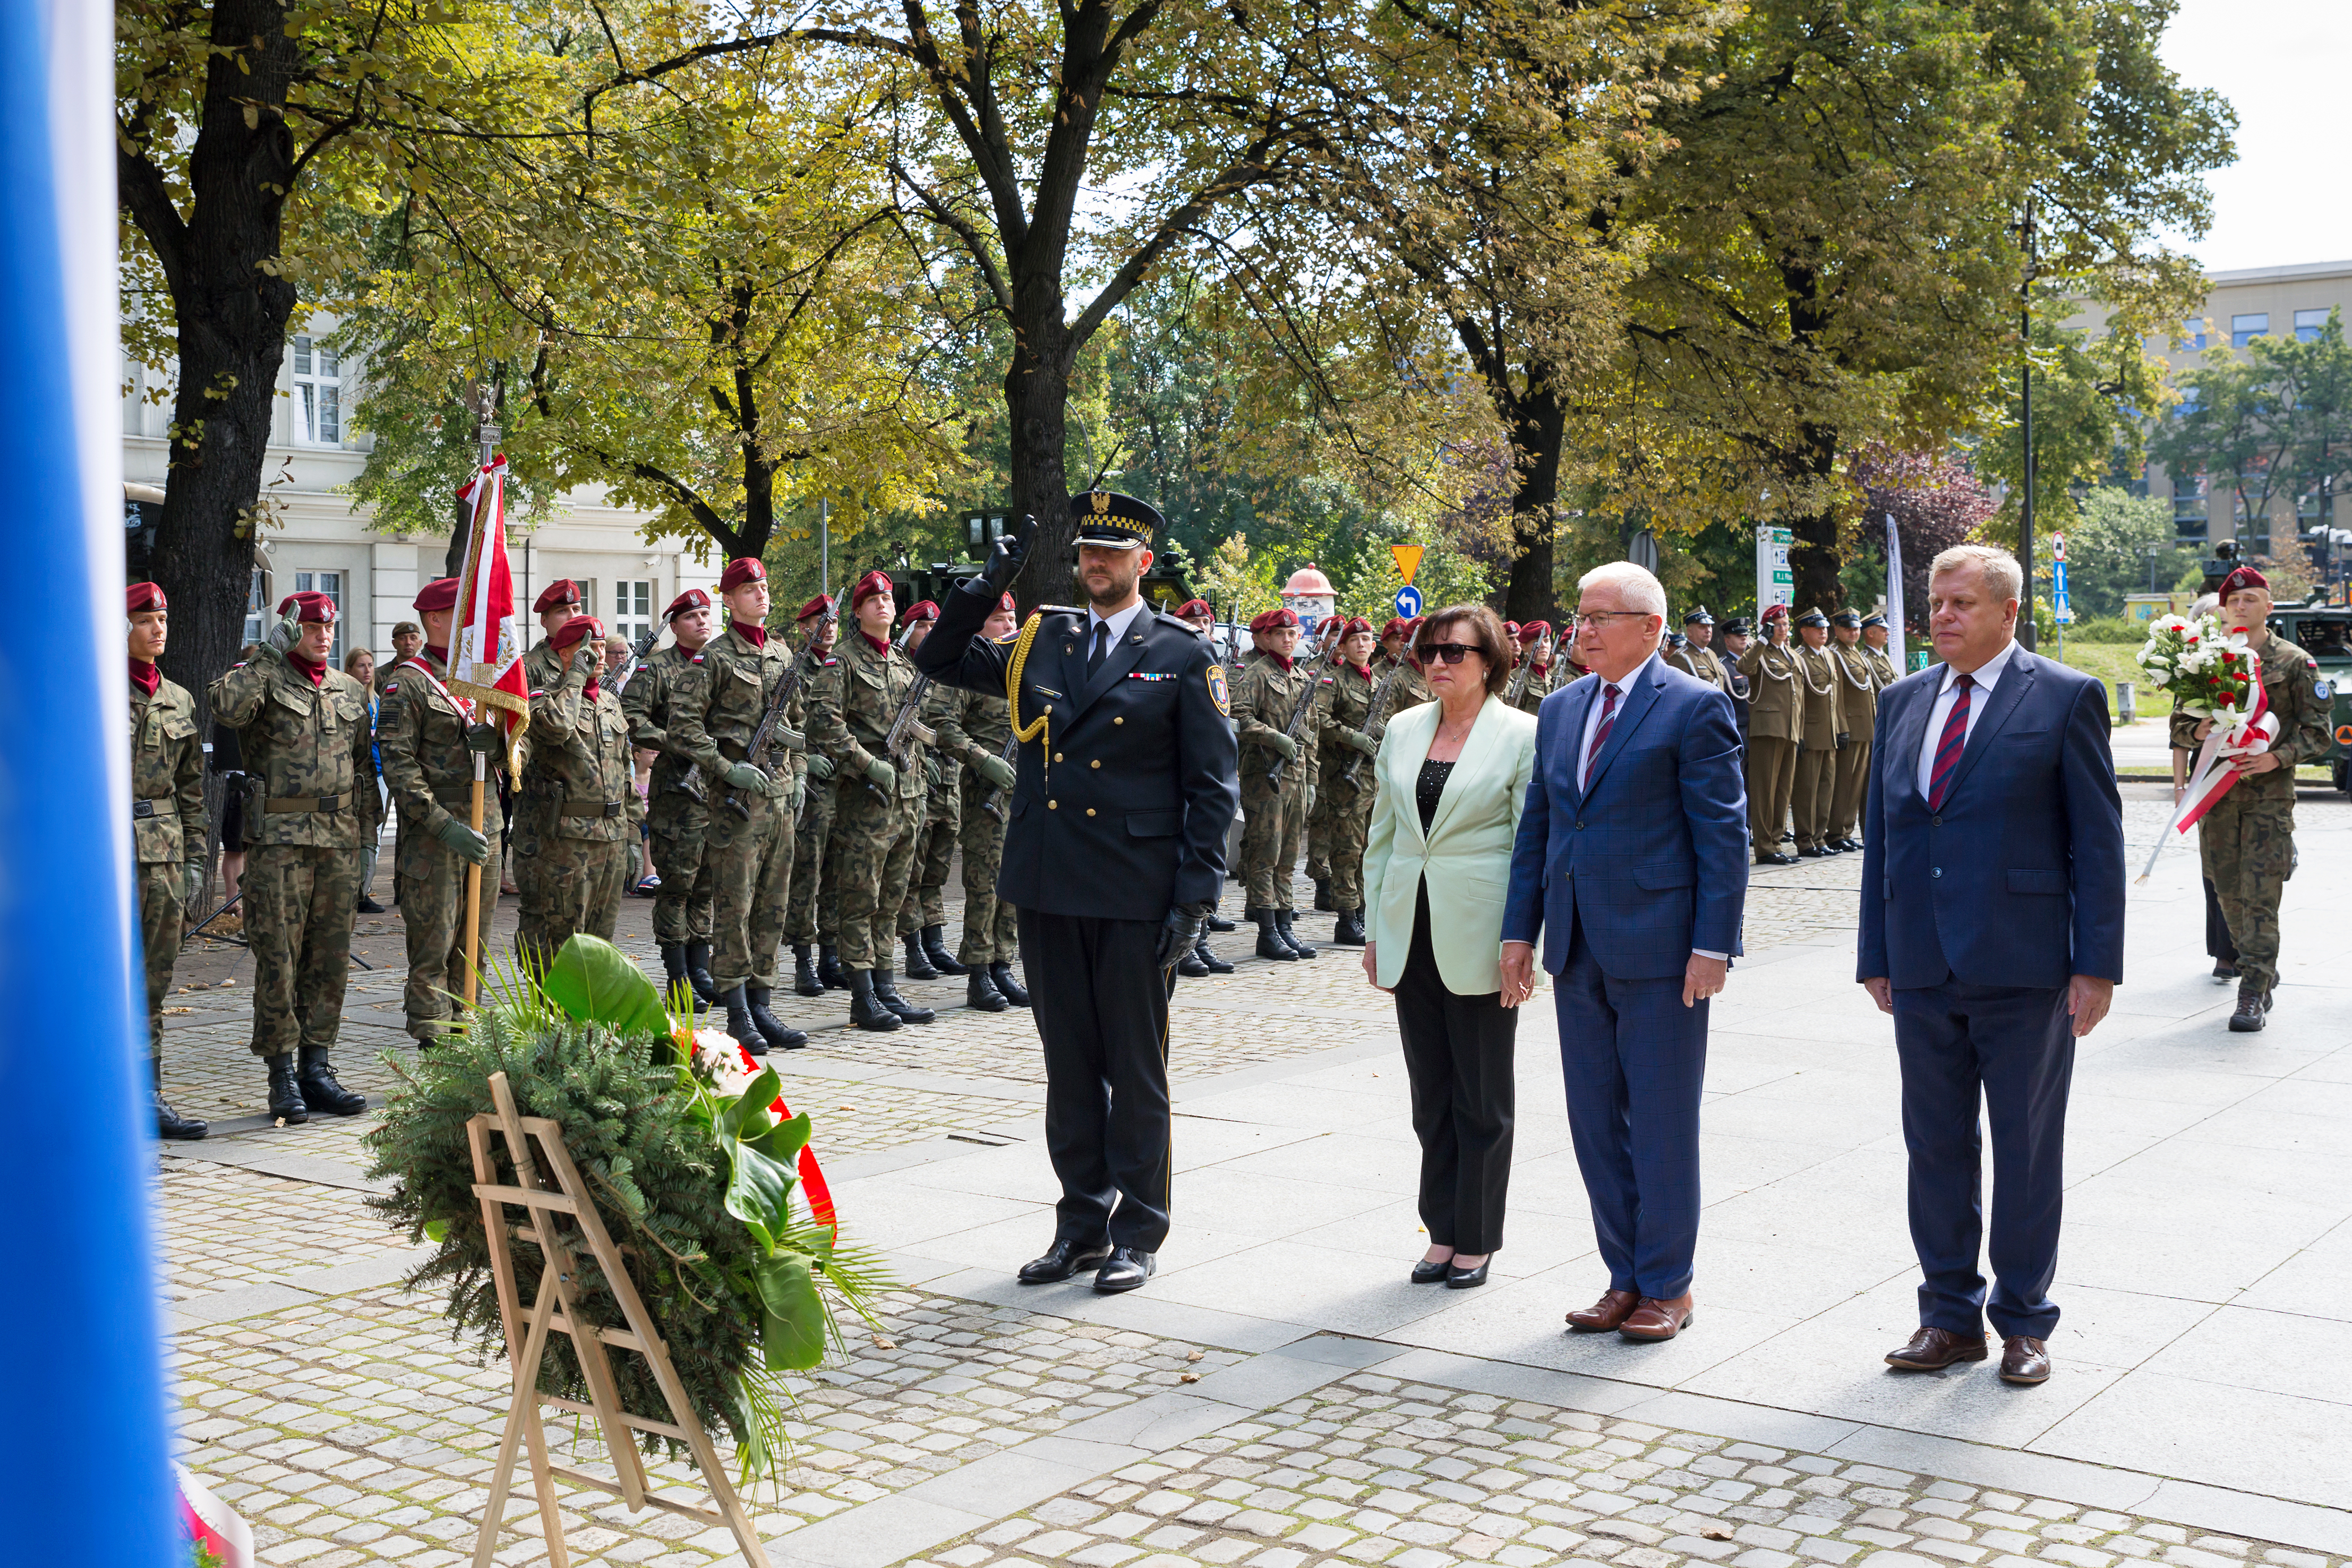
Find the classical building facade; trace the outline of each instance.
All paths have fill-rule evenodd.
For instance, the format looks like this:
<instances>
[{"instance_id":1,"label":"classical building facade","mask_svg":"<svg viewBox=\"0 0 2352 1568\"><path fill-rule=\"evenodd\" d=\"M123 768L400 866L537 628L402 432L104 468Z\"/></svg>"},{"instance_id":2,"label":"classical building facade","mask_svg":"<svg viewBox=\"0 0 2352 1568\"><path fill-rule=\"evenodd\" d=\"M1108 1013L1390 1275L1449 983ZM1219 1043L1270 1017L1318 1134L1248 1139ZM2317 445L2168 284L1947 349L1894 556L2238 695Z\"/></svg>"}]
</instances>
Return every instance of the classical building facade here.
<instances>
[{"instance_id":1,"label":"classical building facade","mask_svg":"<svg viewBox=\"0 0 2352 1568\"><path fill-rule=\"evenodd\" d=\"M335 659L359 645L387 655L394 625L415 617L410 605L420 585L441 575L447 537L373 532L367 514L345 490L364 464L369 444L349 423L357 388L352 368L315 332L293 337L283 361L264 486L277 511L275 525L263 530L247 626L248 639L259 636L265 605L290 591L326 591L341 607ZM509 538L521 612L549 581L567 577L582 584L589 610L634 640L681 589L713 581L718 567L698 562L685 540L667 538L648 544L642 534L646 515L609 504L596 489L569 492L534 528L516 528ZM132 489L165 485L170 404L148 401L153 373L125 360L124 477Z\"/></svg>"}]
</instances>

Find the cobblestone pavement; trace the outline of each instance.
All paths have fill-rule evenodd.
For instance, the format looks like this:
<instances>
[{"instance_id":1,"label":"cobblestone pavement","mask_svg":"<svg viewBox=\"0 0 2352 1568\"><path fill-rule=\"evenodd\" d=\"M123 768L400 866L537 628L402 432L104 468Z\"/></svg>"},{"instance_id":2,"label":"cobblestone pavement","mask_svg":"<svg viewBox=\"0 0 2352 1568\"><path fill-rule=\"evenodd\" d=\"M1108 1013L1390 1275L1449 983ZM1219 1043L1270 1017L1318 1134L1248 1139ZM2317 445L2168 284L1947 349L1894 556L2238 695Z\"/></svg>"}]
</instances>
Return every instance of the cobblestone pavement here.
<instances>
[{"instance_id":1,"label":"cobblestone pavement","mask_svg":"<svg viewBox=\"0 0 2352 1568\"><path fill-rule=\"evenodd\" d=\"M1981 1563L1986 1568L2107 1568L2126 1557L2200 1568L2267 1562L2287 1568L2325 1568L2326 1558L2053 1500L1982 1490L1927 1476L1398 1380L1367 1371L1139 1464L1090 1481L983 1530L923 1561L950 1568L1066 1563L1095 1568L1171 1568L1239 1563L1254 1568L1382 1563L1387 1568L1448 1568L1465 1560L1518 1568L1607 1563L1622 1568L1728 1563L1733 1568L1797 1568L1803 1563L1900 1568Z\"/></svg>"}]
</instances>

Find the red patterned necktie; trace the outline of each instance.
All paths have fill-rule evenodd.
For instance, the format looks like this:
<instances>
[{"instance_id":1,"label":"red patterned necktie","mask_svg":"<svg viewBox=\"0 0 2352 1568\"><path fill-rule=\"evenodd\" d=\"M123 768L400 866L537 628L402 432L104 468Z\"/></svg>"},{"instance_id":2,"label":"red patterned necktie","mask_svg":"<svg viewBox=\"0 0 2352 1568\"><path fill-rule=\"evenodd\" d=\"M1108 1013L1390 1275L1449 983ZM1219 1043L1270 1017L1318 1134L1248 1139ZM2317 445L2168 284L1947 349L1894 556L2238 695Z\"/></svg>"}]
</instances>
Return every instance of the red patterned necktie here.
<instances>
[{"instance_id":1,"label":"red patterned necktie","mask_svg":"<svg viewBox=\"0 0 2352 1568\"><path fill-rule=\"evenodd\" d=\"M1952 773L1965 748L1973 683L1969 675L1962 673L1954 682L1957 696L1940 737L1931 770L1928 800L1931 811L1939 810Z\"/></svg>"},{"instance_id":2,"label":"red patterned necktie","mask_svg":"<svg viewBox=\"0 0 2352 1568\"><path fill-rule=\"evenodd\" d=\"M1604 686L1604 706L1584 762L1583 776L1580 781L1580 789L1588 782L1593 764L1607 740L1613 724L1614 709L1621 690L1615 684Z\"/></svg>"}]
</instances>

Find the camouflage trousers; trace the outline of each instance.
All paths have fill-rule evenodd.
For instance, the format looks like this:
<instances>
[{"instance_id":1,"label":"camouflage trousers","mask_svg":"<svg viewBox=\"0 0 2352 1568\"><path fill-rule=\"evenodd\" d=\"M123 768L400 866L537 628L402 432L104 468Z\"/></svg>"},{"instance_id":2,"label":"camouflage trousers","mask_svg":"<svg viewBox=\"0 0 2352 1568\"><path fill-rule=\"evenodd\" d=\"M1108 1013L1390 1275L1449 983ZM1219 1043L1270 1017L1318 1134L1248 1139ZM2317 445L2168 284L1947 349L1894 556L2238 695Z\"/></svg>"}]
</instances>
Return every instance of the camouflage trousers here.
<instances>
[{"instance_id":1,"label":"camouflage trousers","mask_svg":"<svg viewBox=\"0 0 2352 1568\"><path fill-rule=\"evenodd\" d=\"M254 1016L250 1049L256 1056L273 1057L302 1047L331 1048L338 1037L346 987L361 857L358 848L335 849L263 843L250 849L240 883L245 932L254 962Z\"/></svg>"},{"instance_id":2,"label":"camouflage trousers","mask_svg":"<svg viewBox=\"0 0 2352 1568\"><path fill-rule=\"evenodd\" d=\"M657 944L669 944L712 940L715 884L705 855L709 806L674 787L656 794L650 803L648 850L661 885L654 907L653 928Z\"/></svg>"},{"instance_id":3,"label":"camouflage trousers","mask_svg":"<svg viewBox=\"0 0 2352 1568\"><path fill-rule=\"evenodd\" d=\"M1799 849L1816 847L1828 839L1831 814L1833 802L1836 759L1840 754L1832 750L1804 749L1799 755L1791 806L1796 843Z\"/></svg>"},{"instance_id":4,"label":"camouflage trousers","mask_svg":"<svg viewBox=\"0 0 2352 1568\"><path fill-rule=\"evenodd\" d=\"M1748 745L1746 765L1753 855L1769 855L1778 852L1782 831L1787 828L1799 761L1798 743L1783 738L1755 736Z\"/></svg>"},{"instance_id":5,"label":"camouflage trousers","mask_svg":"<svg viewBox=\"0 0 2352 1568\"><path fill-rule=\"evenodd\" d=\"M1337 803L1332 798L1335 792L1330 786L1336 779L1336 770L1327 779L1318 766L1315 805L1307 821L1305 834L1306 872L1310 880L1322 881L1332 879L1333 833Z\"/></svg>"},{"instance_id":6,"label":"camouflage trousers","mask_svg":"<svg viewBox=\"0 0 2352 1568\"><path fill-rule=\"evenodd\" d=\"M1333 785L1333 794L1343 797L1336 802L1327 825L1329 881L1334 909L1362 911L1366 906L1363 875L1363 862L1374 797L1369 789L1359 793L1354 788Z\"/></svg>"},{"instance_id":7,"label":"camouflage trousers","mask_svg":"<svg viewBox=\"0 0 2352 1568\"><path fill-rule=\"evenodd\" d=\"M405 936L408 974L403 992L406 1032L421 1042L436 1038L454 1013L453 995L462 995L466 977L466 888L469 865L433 837L421 819L414 829L404 828L394 859L395 887ZM486 810L483 830L488 840L489 859L480 872L477 906L481 949L486 952L498 906L501 824L496 810Z\"/></svg>"},{"instance_id":8,"label":"camouflage trousers","mask_svg":"<svg viewBox=\"0 0 2352 1568\"><path fill-rule=\"evenodd\" d=\"M788 801L746 798L751 819L746 822L722 806L714 811L705 835L705 864L713 886L711 977L722 993L748 981L772 984L779 946L784 935L793 879L795 843Z\"/></svg>"},{"instance_id":9,"label":"camouflage trousers","mask_svg":"<svg viewBox=\"0 0 2352 1568\"><path fill-rule=\"evenodd\" d=\"M2212 883L2231 936L2237 946L2241 989L2266 991L2275 985L2280 942L2279 911L2284 885L2295 867L2293 802L2258 797L2242 782L2221 799L2199 822L2202 872Z\"/></svg>"},{"instance_id":10,"label":"camouflage trousers","mask_svg":"<svg viewBox=\"0 0 2352 1568\"><path fill-rule=\"evenodd\" d=\"M1293 909L1292 873L1298 862L1305 826L1307 788L1303 772L1289 770L1277 794L1265 789L1263 779L1244 781L1244 826L1240 852L1242 875L1248 908Z\"/></svg>"},{"instance_id":11,"label":"camouflage trousers","mask_svg":"<svg viewBox=\"0 0 2352 1568\"><path fill-rule=\"evenodd\" d=\"M819 941L819 893L827 891L835 873L829 858L828 845L837 791L835 781L811 779L806 787L810 792L794 832L794 864L801 870L791 889L785 929L787 939L797 946Z\"/></svg>"},{"instance_id":12,"label":"camouflage trousers","mask_svg":"<svg viewBox=\"0 0 2352 1568\"><path fill-rule=\"evenodd\" d=\"M1855 735L1845 747L1835 753L1836 761L1829 832L1831 840L1858 838L1857 829L1865 800L1873 741L1863 735Z\"/></svg>"},{"instance_id":13,"label":"camouflage trousers","mask_svg":"<svg viewBox=\"0 0 2352 1568\"><path fill-rule=\"evenodd\" d=\"M964 896L963 935L955 956L966 966L1014 960L1017 947L1017 917L1014 906L998 898L995 886L1001 867L1007 823L1003 814L1010 809L1010 791L997 804L997 815L983 810L982 804L994 792L988 781L968 771L962 781L962 809L960 832Z\"/></svg>"},{"instance_id":14,"label":"camouflage trousers","mask_svg":"<svg viewBox=\"0 0 2352 1568\"><path fill-rule=\"evenodd\" d=\"M935 809L927 811L924 821L917 831L908 892L898 912L898 931L901 936L945 921L945 890L960 834L961 813L957 809L956 783L952 780L931 789L933 797L946 796L949 808L944 813Z\"/></svg>"},{"instance_id":15,"label":"camouflage trousers","mask_svg":"<svg viewBox=\"0 0 2352 1568\"><path fill-rule=\"evenodd\" d=\"M160 1061L163 1009L181 946L184 912L185 862L143 862L134 867L146 984L151 1059Z\"/></svg>"},{"instance_id":16,"label":"camouflage trousers","mask_svg":"<svg viewBox=\"0 0 2352 1568\"><path fill-rule=\"evenodd\" d=\"M922 797L887 796L861 777L844 781L837 794L830 852L839 859L837 951L844 968L865 969L893 967L897 912L906 897L916 851L923 803Z\"/></svg>"},{"instance_id":17,"label":"camouflage trousers","mask_svg":"<svg viewBox=\"0 0 2352 1568\"><path fill-rule=\"evenodd\" d=\"M526 963L543 969L572 935L585 933L611 942L614 935L625 878L625 845L621 839L582 839L547 832L533 846L518 841L513 866L520 896L516 947Z\"/></svg>"}]
</instances>

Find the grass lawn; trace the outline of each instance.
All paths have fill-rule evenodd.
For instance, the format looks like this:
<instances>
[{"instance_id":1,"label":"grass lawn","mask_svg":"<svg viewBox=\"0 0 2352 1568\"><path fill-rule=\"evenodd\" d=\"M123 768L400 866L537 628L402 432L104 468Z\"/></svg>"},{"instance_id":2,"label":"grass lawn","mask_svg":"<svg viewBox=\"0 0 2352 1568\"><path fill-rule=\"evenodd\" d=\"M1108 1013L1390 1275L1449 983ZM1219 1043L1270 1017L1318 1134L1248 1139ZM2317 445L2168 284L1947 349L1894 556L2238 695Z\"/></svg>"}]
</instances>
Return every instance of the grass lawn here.
<instances>
[{"instance_id":1,"label":"grass lawn","mask_svg":"<svg viewBox=\"0 0 2352 1568\"><path fill-rule=\"evenodd\" d=\"M2161 717L2169 716L2172 705L2169 693L2151 685L2134 660L2138 644L2068 642L2065 646L2063 664L2101 679L2108 687L2110 711L2116 709L2116 684L2127 681L2136 685L2136 711L2141 717Z\"/></svg>"}]
</instances>

